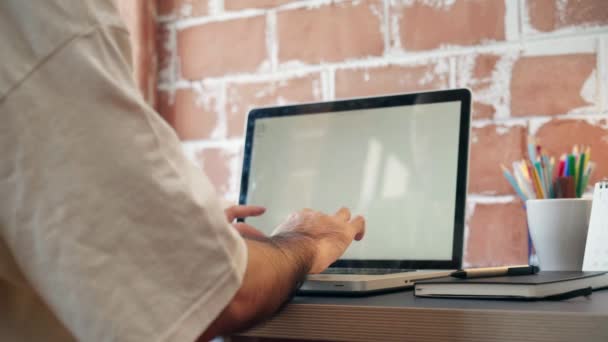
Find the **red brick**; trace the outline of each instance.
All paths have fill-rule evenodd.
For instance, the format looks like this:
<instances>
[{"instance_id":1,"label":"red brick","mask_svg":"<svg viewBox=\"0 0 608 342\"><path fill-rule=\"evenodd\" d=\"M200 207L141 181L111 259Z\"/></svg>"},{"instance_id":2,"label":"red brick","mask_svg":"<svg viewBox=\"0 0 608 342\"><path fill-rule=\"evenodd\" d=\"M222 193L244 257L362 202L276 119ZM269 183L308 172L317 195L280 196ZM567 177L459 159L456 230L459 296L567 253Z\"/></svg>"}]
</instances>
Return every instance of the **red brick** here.
<instances>
[{"instance_id":1,"label":"red brick","mask_svg":"<svg viewBox=\"0 0 608 342\"><path fill-rule=\"evenodd\" d=\"M238 155L228 150L220 148L206 148L196 152L196 158L207 176L215 188L219 195L224 197L230 193L230 182L238 176L233 173L233 169L231 166L233 159L238 157Z\"/></svg>"},{"instance_id":2,"label":"red brick","mask_svg":"<svg viewBox=\"0 0 608 342\"><path fill-rule=\"evenodd\" d=\"M164 16L186 17L205 16L208 12L208 0L157 0L157 10L158 14Z\"/></svg>"},{"instance_id":3,"label":"red brick","mask_svg":"<svg viewBox=\"0 0 608 342\"><path fill-rule=\"evenodd\" d=\"M527 134L527 127L519 126L506 127L508 126L487 125L487 126L472 129L470 160L469 192L477 194L515 194L507 181L503 177L500 167L501 163L509 168L513 161L519 160L525 158L525 146Z\"/></svg>"},{"instance_id":4,"label":"red brick","mask_svg":"<svg viewBox=\"0 0 608 342\"><path fill-rule=\"evenodd\" d=\"M487 92L494 84L493 74L500 59L500 56L496 55L477 55L474 60L473 68L470 75L466 75L466 81L462 84L465 86L470 87L473 93L472 117L475 119L489 119L493 118L496 111L495 106L487 103L479 102L477 94ZM460 75L460 77L464 77L465 75Z\"/></svg>"},{"instance_id":5,"label":"red brick","mask_svg":"<svg viewBox=\"0 0 608 342\"><path fill-rule=\"evenodd\" d=\"M496 111L493 105L490 105L482 103L475 101L473 101L472 108L472 118L475 119L489 119L493 118Z\"/></svg>"},{"instance_id":6,"label":"red brick","mask_svg":"<svg viewBox=\"0 0 608 342\"><path fill-rule=\"evenodd\" d=\"M271 8L279 6L293 1L291 0L246 0L248 1L240 0L224 0L224 9L230 11L241 10L251 8Z\"/></svg>"},{"instance_id":7,"label":"red brick","mask_svg":"<svg viewBox=\"0 0 608 342\"><path fill-rule=\"evenodd\" d=\"M217 103L215 97L210 96L204 102L201 95L191 89L178 89L175 94L172 102L170 96L167 92L159 92L160 98L159 104L157 107L160 113L176 131L181 140L205 139L209 139L216 128L218 121L218 114L216 110Z\"/></svg>"},{"instance_id":8,"label":"red brick","mask_svg":"<svg viewBox=\"0 0 608 342\"><path fill-rule=\"evenodd\" d=\"M161 75L171 65L173 56L173 52L169 49L170 45L167 44L171 38L171 32L167 25L162 24L158 24L156 30L156 57L157 73L160 80L158 81L162 82L168 75Z\"/></svg>"},{"instance_id":9,"label":"red brick","mask_svg":"<svg viewBox=\"0 0 608 342\"><path fill-rule=\"evenodd\" d=\"M555 15L557 11L557 4L556 0L528 0L528 4L527 8L528 12L528 16L530 19L530 24L536 29L540 31L552 31L555 27Z\"/></svg>"},{"instance_id":10,"label":"red brick","mask_svg":"<svg viewBox=\"0 0 608 342\"><path fill-rule=\"evenodd\" d=\"M261 64L266 60L265 16L252 17L209 23L195 26L179 31L177 36L178 52L182 76L187 79L199 79L227 74L256 71Z\"/></svg>"},{"instance_id":11,"label":"red brick","mask_svg":"<svg viewBox=\"0 0 608 342\"><path fill-rule=\"evenodd\" d=\"M321 90L321 82L319 73L311 75L284 80L239 84L229 84L227 90L227 102L228 135L231 137L244 135L244 126L249 110L255 107L268 106L284 104L308 102L320 101L322 99Z\"/></svg>"},{"instance_id":12,"label":"red brick","mask_svg":"<svg viewBox=\"0 0 608 342\"><path fill-rule=\"evenodd\" d=\"M557 4L555 0L529 0L527 8L528 14L530 20L530 24L536 29L542 31L550 31L556 28L556 24Z\"/></svg>"},{"instance_id":13,"label":"red brick","mask_svg":"<svg viewBox=\"0 0 608 342\"><path fill-rule=\"evenodd\" d=\"M407 50L426 50L439 48L443 45L477 45L489 40L501 41L505 40L505 0L457 0L452 4L439 7L418 0L407 4L395 4L392 12L400 16L399 29L400 44Z\"/></svg>"},{"instance_id":14,"label":"red brick","mask_svg":"<svg viewBox=\"0 0 608 342\"><path fill-rule=\"evenodd\" d=\"M501 55L489 54L468 53L454 57L456 77L456 83L460 85L465 85L471 87L475 86L479 89L478 85L485 86L491 81L497 68L498 64L502 57Z\"/></svg>"},{"instance_id":15,"label":"red brick","mask_svg":"<svg viewBox=\"0 0 608 342\"><path fill-rule=\"evenodd\" d=\"M566 55L522 57L514 64L511 82L511 114L515 116L538 115L554 115L565 114L576 108L589 105L580 95L583 86L585 82L596 68L596 54L570 54Z\"/></svg>"},{"instance_id":16,"label":"red brick","mask_svg":"<svg viewBox=\"0 0 608 342\"><path fill-rule=\"evenodd\" d=\"M475 63L473 71L473 77L476 82L474 85L477 89L478 87L487 85L491 81L493 73L499 60L500 60L500 56L494 55L480 55L475 58Z\"/></svg>"},{"instance_id":17,"label":"red brick","mask_svg":"<svg viewBox=\"0 0 608 342\"><path fill-rule=\"evenodd\" d=\"M337 98L342 98L366 96L405 92L412 92L424 90L430 90L446 88L449 86L449 77L447 69L439 71L435 69L439 69L435 63L430 63L426 65L414 66L400 66L394 65L382 67L350 69L341 69L336 71L335 78L335 93Z\"/></svg>"},{"instance_id":18,"label":"red brick","mask_svg":"<svg viewBox=\"0 0 608 342\"><path fill-rule=\"evenodd\" d=\"M538 31L548 32L567 27L576 26L603 25L608 24L608 8L605 0L586 0L566 1L564 6L559 6L557 0L529 0L526 5L531 26Z\"/></svg>"},{"instance_id":19,"label":"red brick","mask_svg":"<svg viewBox=\"0 0 608 342\"><path fill-rule=\"evenodd\" d=\"M557 157L564 153L571 153L572 147L576 144L580 145L591 146L591 160L597 163L597 168L594 172L590 184L608 176L608 115L607 119L599 120L596 124L592 124L586 121L573 119L561 120L554 119L541 126L535 134L542 146L548 153Z\"/></svg>"},{"instance_id":20,"label":"red brick","mask_svg":"<svg viewBox=\"0 0 608 342\"><path fill-rule=\"evenodd\" d=\"M521 202L513 202L515 203L476 204L469 224L468 239L464 256L465 263L471 266L479 266L528 264L528 243L526 219L525 211Z\"/></svg>"},{"instance_id":21,"label":"red brick","mask_svg":"<svg viewBox=\"0 0 608 342\"><path fill-rule=\"evenodd\" d=\"M174 1L172 0L158 0L156 1L157 7L157 14L160 15L167 15L173 12L173 5Z\"/></svg>"},{"instance_id":22,"label":"red brick","mask_svg":"<svg viewBox=\"0 0 608 342\"><path fill-rule=\"evenodd\" d=\"M278 47L279 45L278 57L281 62L296 60L311 63L340 61L346 59L359 58L382 55L384 48L383 35L381 31L381 24L382 20L377 13L383 13L383 6L380 0L368 0L370 1L334 3L312 9L300 9L284 11L280 11L277 16Z\"/></svg>"}]
</instances>

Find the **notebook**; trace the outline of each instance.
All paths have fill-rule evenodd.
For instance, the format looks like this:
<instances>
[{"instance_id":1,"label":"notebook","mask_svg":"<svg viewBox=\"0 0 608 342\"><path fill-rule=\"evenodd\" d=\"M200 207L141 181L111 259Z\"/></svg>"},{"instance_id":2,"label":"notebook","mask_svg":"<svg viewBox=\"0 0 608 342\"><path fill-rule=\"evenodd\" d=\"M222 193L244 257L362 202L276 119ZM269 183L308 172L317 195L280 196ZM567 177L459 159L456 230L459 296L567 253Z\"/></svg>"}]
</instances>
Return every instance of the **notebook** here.
<instances>
[{"instance_id":1,"label":"notebook","mask_svg":"<svg viewBox=\"0 0 608 342\"><path fill-rule=\"evenodd\" d=\"M608 179L597 183L595 186L591 213L583 264L583 270L588 271L608 271Z\"/></svg>"},{"instance_id":2,"label":"notebook","mask_svg":"<svg viewBox=\"0 0 608 342\"><path fill-rule=\"evenodd\" d=\"M468 279L461 279L449 277L432 280L417 282L415 286L415 295L419 297L473 298L534 300L539 299L565 299L581 295L588 295L592 290L608 287L608 272L553 271L544 271L535 275L521 276L514 276Z\"/></svg>"}]
</instances>

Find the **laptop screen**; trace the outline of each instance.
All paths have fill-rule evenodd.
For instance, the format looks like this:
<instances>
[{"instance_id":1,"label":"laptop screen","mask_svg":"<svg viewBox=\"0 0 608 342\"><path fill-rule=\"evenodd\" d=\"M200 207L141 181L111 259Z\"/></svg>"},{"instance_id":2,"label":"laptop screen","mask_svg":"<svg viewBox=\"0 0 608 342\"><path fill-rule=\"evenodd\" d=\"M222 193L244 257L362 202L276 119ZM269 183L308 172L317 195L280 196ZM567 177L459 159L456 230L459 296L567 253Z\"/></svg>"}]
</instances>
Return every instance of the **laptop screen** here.
<instances>
[{"instance_id":1,"label":"laptop screen","mask_svg":"<svg viewBox=\"0 0 608 342\"><path fill-rule=\"evenodd\" d=\"M308 115L293 115L262 117L256 119L252 127L248 159L247 190L242 202L267 207L267 212L261 217L247 219L248 223L269 234L292 212L306 207L332 214L342 206L350 208L354 215L361 214L366 218L366 235L362 241L352 243L342 259L360 260L451 260L453 255L456 209L461 113L462 101L442 102L312 113Z\"/></svg>"}]
</instances>

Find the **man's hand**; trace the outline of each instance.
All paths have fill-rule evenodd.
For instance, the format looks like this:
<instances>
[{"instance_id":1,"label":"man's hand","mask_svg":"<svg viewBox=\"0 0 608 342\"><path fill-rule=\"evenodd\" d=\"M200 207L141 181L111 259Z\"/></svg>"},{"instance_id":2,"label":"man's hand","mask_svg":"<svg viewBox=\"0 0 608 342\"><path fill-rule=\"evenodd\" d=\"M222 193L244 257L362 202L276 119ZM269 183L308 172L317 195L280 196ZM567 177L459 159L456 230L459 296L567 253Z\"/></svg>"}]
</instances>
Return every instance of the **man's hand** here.
<instances>
[{"instance_id":1,"label":"man's hand","mask_svg":"<svg viewBox=\"0 0 608 342\"><path fill-rule=\"evenodd\" d=\"M349 209L343 208L332 216L306 209L290 215L286 222L278 227L270 238L261 237L251 238L245 236L248 252L247 266L241 286L228 305L207 329L199 340L206 341L218 335L227 334L243 329L270 316L293 294L296 284L302 281L307 273L320 273L342 255L353 239L359 240L363 237L365 229L364 219L359 216L352 219ZM226 209L227 219L232 220L238 217L257 216L264 212L263 208L241 207L237 206Z\"/></svg>"},{"instance_id":2,"label":"man's hand","mask_svg":"<svg viewBox=\"0 0 608 342\"><path fill-rule=\"evenodd\" d=\"M244 218L242 219L249 217L260 216L265 213L266 210L267 209L261 206L245 205L236 205L226 208L225 212L228 222L232 223L235 219Z\"/></svg>"},{"instance_id":3,"label":"man's hand","mask_svg":"<svg viewBox=\"0 0 608 342\"><path fill-rule=\"evenodd\" d=\"M315 251L311 268L309 273L320 273L341 256L353 240L362 240L365 230L365 222L363 216L357 216L351 219L350 209L342 208L333 215L328 215L308 209L304 209L289 216L285 222L275 229L273 233L273 237L278 237L284 234L288 236L293 234L302 235L308 238Z\"/></svg>"},{"instance_id":4,"label":"man's hand","mask_svg":"<svg viewBox=\"0 0 608 342\"><path fill-rule=\"evenodd\" d=\"M254 206L236 205L225 209L226 219L238 230L241 235L248 237L264 237L265 235L261 232L252 226L242 222L232 222L235 220L241 218L245 218L249 217L260 216L266 212L266 208L259 206Z\"/></svg>"}]
</instances>

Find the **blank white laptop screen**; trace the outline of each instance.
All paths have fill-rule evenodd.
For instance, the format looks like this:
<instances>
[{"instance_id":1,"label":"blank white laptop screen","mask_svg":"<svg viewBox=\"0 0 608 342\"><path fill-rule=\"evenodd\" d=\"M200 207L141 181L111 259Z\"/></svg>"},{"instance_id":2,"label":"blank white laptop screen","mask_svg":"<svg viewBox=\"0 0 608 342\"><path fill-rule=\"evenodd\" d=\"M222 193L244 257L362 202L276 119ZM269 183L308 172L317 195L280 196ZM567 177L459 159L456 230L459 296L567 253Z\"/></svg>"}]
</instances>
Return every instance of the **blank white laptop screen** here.
<instances>
[{"instance_id":1,"label":"blank white laptop screen","mask_svg":"<svg viewBox=\"0 0 608 342\"><path fill-rule=\"evenodd\" d=\"M362 241L353 243L342 258L374 260L448 260L452 258L458 161L461 101L448 102L303 115L262 118L256 119L251 155L246 203L268 207L267 213L258 218L247 219L248 223L269 234L292 212L306 207L332 214L343 205L366 218L366 236Z\"/></svg>"}]
</instances>

